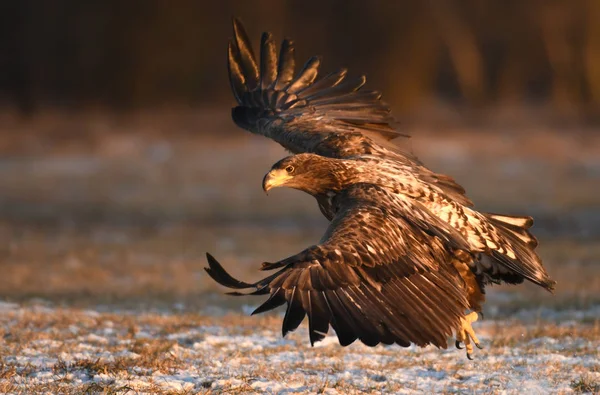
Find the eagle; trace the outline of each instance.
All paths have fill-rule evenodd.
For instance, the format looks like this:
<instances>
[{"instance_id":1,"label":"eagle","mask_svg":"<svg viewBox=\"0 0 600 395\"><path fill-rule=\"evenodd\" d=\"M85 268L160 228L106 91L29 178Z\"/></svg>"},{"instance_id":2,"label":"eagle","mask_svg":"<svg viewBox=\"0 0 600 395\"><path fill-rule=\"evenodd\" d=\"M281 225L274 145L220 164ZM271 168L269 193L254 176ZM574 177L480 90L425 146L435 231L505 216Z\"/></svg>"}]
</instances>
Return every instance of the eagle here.
<instances>
[{"instance_id":1,"label":"eagle","mask_svg":"<svg viewBox=\"0 0 600 395\"><path fill-rule=\"evenodd\" d=\"M278 57L272 34L263 32L258 63L246 33L239 19L233 19L234 35L228 46L228 65L231 87L238 104L232 111L232 119L240 127L272 139L293 154L276 163L262 180L265 192L276 187L294 188L314 196L329 225L320 241L297 254L274 263L263 263L262 270L278 270L255 284L233 278L214 257L207 253L208 273L219 284L236 290L232 294L241 295L240 290L251 289L250 295L270 295L252 314L262 313L287 304L282 326L283 335L295 330L307 316L311 344L322 339L332 326L342 347L358 339L366 345L389 344L447 347L447 337L454 335L457 349L464 343L468 359L472 359L473 345L482 348L472 326L482 311L486 285L502 283L517 284L527 280L553 292L555 283L549 276L535 250L538 242L528 229L534 224L531 217L478 212L461 186L451 177L428 170L414 155L400 149L392 140L408 136L396 130L389 106L382 101L380 93L363 89L366 77L347 79L347 69L342 69L317 79L321 59L313 56L296 74L293 41L284 39Z\"/></svg>"}]
</instances>

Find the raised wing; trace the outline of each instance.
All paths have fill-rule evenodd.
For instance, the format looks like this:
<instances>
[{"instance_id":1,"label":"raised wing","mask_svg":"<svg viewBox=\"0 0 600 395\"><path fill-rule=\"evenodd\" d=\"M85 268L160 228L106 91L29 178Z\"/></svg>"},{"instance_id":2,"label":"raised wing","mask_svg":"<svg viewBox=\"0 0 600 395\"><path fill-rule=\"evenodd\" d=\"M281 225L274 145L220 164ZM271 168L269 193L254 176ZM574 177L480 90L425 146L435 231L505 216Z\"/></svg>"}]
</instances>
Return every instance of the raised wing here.
<instances>
[{"instance_id":1,"label":"raised wing","mask_svg":"<svg viewBox=\"0 0 600 395\"><path fill-rule=\"evenodd\" d=\"M381 93L362 89L366 81L366 77L346 78L348 70L342 69L317 79L320 62L318 57L310 58L298 73L295 72L294 46L292 40L284 39L278 57L275 43L270 33L263 33L260 51L260 66L256 60L251 44L240 21L233 19L234 35L228 46L228 66L232 90L239 105L232 110L233 120L242 128L271 138L293 153L312 152L327 156L342 157L364 153L364 147L360 144L375 145L392 148L387 141L404 135L395 130L388 105L381 101ZM324 139L341 135L346 137L341 141L331 140L328 147L318 147Z\"/></svg>"},{"instance_id":2,"label":"raised wing","mask_svg":"<svg viewBox=\"0 0 600 395\"><path fill-rule=\"evenodd\" d=\"M348 79L346 69L331 73L320 79L316 79L321 61L316 57L311 58L297 74L295 70L294 46L291 40L285 39L277 56L275 43L270 33L264 33L261 40L260 66L256 60L250 41L240 21L233 19L234 36L228 47L228 66L232 90L239 105L232 110L232 119L241 127L274 140L293 153L308 152L335 158L349 158L361 155L374 155L388 158L413 167L416 175L424 181L437 187L453 199L465 205L473 205L464 194L465 190L450 177L434 173L422 166L417 158L390 140L400 136L406 136L395 129L389 106L381 100L381 93L362 89L366 80L364 76Z\"/></svg>"},{"instance_id":3,"label":"raised wing","mask_svg":"<svg viewBox=\"0 0 600 395\"><path fill-rule=\"evenodd\" d=\"M210 276L222 285L236 289L255 288L254 294L270 294L268 299L253 314L267 311L287 303L287 308L282 327L283 334L296 329L308 315L310 343L323 339L330 325L334 328L341 345L347 345L358 339L370 347L380 343L407 346L412 343L422 346L430 344L446 348L447 338L457 326L468 305L463 280L450 263L450 248L464 248L464 240L418 204L399 198L374 185L359 184L335 198L338 210L320 244L310 247L298 254L278 262L263 264L263 270L280 269L269 277L252 284L239 281L230 276L214 258L207 254L210 267L206 269Z\"/></svg>"}]
</instances>

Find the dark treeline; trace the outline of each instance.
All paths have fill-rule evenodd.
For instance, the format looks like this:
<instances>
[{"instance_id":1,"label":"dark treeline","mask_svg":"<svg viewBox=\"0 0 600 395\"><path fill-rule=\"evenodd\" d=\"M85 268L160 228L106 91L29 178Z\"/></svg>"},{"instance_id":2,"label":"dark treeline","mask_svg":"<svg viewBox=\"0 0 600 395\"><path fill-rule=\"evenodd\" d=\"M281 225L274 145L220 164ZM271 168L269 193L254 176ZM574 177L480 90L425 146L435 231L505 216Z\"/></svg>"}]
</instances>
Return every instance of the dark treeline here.
<instances>
[{"instance_id":1,"label":"dark treeline","mask_svg":"<svg viewBox=\"0 0 600 395\"><path fill-rule=\"evenodd\" d=\"M479 107L509 103L547 103L559 111L575 109L582 114L596 113L600 103L600 0L529 0L293 1L106 0L24 1L2 2L0 9L0 98L4 104L14 105L27 114L47 105L80 108L100 106L118 109L231 101L227 81L225 55L231 16L240 16L256 44L263 30L271 30L279 41L284 34L295 39L299 61L313 54L324 55L324 69L328 71L347 65L353 73L367 73L371 87L382 90L396 108L406 110L433 98Z\"/></svg>"}]
</instances>

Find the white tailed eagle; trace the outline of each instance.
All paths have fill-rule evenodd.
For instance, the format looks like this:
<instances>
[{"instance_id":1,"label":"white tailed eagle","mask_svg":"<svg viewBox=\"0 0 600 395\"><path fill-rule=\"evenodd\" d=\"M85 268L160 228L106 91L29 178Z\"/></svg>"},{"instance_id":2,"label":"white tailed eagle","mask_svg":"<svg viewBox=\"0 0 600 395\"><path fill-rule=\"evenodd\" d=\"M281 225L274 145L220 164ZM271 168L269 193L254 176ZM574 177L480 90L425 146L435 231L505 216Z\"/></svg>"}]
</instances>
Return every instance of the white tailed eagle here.
<instances>
[{"instance_id":1,"label":"white tailed eagle","mask_svg":"<svg viewBox=\"0 0 600 395\"><path fill-rule=\"evenodd\" d=\"M229 43L228 61L231 86L239 105L232 110L233 120L241 127L273 139L295 154L276 163L263 180L263 189L284 186L299 189L315 197L322 212L331 222L320 243L280 262L263 264L263 270L280 269L266 278L252 284L233 279L209 253L209 275L223 286L236 289L254 289L253 294L270 294L269 298L254 313L259 313L287 304L282 334L295 330L307 315L311 344L319 340L333 327L341 344L346 345L358 339L371 347L379 343L447 347L447 336L455 334L457 348L464 342L469 359L479 342L472 328L484 303L485 284L506 282L517 285L526 279L551 291L554 286L535 251L537 240L528 231L533 222L531 218L477 212L463 190L452 178L429 171L414 157L400 151L389 141L402 135L394 129L389 107L381 101L379 92L361 90L366 77L348 80L344 69L317 80L319 58L311 58L299 73L295 74L293 43L284 39L278 58L272 37L268 32L262 35L259 67L242 24L234 18L234 39Z\"/></svg>"}]
</instances>

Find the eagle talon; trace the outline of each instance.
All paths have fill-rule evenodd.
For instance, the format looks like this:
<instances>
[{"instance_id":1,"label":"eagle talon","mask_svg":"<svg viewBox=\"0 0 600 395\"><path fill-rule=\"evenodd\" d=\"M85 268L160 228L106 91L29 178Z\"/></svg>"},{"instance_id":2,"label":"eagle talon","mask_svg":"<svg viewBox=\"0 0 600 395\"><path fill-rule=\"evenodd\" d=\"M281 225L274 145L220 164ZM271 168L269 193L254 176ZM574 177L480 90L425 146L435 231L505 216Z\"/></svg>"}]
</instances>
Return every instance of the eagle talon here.
<instances>
[{"instance_id":1,"label":"eagle talon","mask_svg":"<svg viewBox=\"0 0 600 395\"><path fill-rule=\"evenodd\" d=\"M477 312L472 312L461 318L460 326L456 329L456 337L455 344L456 348L461 349L465 348L467 356L469 360L473 360L472 354L474 350L473 344L479 349L483 349L472 327L472 323L476 321L478 317ZM461 343L464 344L464 347L461 346Z\"/></svg>"}]
</instances>

